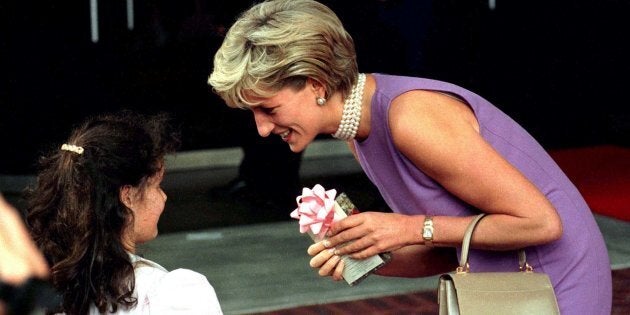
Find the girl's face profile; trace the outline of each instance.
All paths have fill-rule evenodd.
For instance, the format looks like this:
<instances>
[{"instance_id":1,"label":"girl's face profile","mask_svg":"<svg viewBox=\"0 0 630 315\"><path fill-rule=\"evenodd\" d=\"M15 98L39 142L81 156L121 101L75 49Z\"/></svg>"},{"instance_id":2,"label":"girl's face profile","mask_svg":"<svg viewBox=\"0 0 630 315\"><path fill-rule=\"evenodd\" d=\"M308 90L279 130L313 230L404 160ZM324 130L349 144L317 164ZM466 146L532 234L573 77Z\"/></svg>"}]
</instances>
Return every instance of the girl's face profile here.
<instances>
[{"instance_id":1,"label":"girl's face profile","mask_svg":"<svg viewBox=\"0 0 630 315\"><path fill-rule=\"evenodd\" d=\"M161 186L164 173L164 167L158 173L148 179L146 184L139 187L130 187L128 197L130 202L127 206L133 211L134 216L133 229L128 236L128 241L132 242L134 246L154 239L158 234L158 230L157 226L160 216L164 209L167 197Z\"/></svg>"}]
</instances>

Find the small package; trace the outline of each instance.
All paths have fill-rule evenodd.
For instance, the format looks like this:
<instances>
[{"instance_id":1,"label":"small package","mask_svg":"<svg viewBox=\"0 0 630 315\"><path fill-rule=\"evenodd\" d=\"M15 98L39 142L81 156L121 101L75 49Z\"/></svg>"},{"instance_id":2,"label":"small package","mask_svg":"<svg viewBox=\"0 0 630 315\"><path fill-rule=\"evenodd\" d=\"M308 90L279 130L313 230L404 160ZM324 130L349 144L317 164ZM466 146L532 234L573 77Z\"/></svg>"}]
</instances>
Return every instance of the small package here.
<instances>
[{"instance_id":1,"label":"small package","mask_svg":"<svg viewBox=\"0 0 630 315\"><path fill-rule=\"evenodd\" d=\"M315 243L326 239L326 233L333 223L358 212L356 207L344 192L336 196L336 190L325 190L321 185L317 184L312 189L304 188L301 195L297 197L298 208L291 213L291 217L299 220L300 228L300 233L307 233ZM343 279L350 285L353 286L387 263L391 256L387 252L364 259L358 260L345 255L340 258L344 261Z\"/></svg>"}]
</instances>

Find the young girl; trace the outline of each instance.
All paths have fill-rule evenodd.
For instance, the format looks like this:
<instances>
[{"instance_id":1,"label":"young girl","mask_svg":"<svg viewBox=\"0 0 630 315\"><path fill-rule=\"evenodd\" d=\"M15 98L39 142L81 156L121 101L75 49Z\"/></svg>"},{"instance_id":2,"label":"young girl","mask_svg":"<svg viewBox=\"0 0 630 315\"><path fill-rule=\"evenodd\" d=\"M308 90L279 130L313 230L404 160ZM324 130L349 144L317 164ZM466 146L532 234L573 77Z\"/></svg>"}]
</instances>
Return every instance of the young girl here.
<instances>
[{"instance_id":1,"label":"young girl","mask_svg":"<svg viewBox=\"0 0 630 315\"><path fill-rule=\"evenodd\" d=\"M156 263L135 255L137 245L154 239L158 235L157 224L168 198L160 186L164 173L164 155L175 151L179 141L169 128L166 115L145 116L126 111L90 119L73 131L69 139L41 160L41 167L36 186L28 195L27 220L33 237L50 263L52 283L62 296L62 304L54 311L69 314L95 314L99 313L134 314L163 314L173 310L202 314L218 314L222 313L215 291L203 275L189 270L179 269L169 272Z\"/></svg>"}]
</instances>

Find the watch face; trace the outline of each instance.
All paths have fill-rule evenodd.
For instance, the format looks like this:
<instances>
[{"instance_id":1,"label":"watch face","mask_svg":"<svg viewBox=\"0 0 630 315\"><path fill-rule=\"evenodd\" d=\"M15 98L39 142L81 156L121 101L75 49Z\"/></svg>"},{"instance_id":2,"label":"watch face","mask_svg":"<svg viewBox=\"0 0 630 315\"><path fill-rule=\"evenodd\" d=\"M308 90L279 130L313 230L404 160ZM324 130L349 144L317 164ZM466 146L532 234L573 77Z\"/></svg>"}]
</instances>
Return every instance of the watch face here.
<instances>
[{"instance_id":1,"label":"watch face","mask_svg":"<svg viewBox=\"0 0 630 315\"><path fill-rule=\"evenodd\" d=\"M432 231L429 229L425 229L423 232L423 238L427 239L428 237L428 239L432 238Z\"/></svg>"}]
</instances>

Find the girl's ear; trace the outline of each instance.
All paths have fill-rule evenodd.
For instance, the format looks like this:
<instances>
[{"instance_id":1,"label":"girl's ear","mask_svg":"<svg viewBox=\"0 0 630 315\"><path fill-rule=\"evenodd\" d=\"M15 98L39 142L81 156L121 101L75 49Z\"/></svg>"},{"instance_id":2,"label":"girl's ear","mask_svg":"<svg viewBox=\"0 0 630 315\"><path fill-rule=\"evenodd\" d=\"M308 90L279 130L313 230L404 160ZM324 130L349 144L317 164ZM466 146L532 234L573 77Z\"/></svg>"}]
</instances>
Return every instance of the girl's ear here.
<instances>
[{"instance_id":1,"label":"girl's ear","mask_svg":"<svg viewBox=\"0 0 630 315\"><path fill-rule=\"evenodd\" d=\"M133 202L132 199L132 193L133 193L131 185L125 185L120 188L119 193L119 198L120 200L127 208L132 209Z\"/></svg>"}]
</instances>

